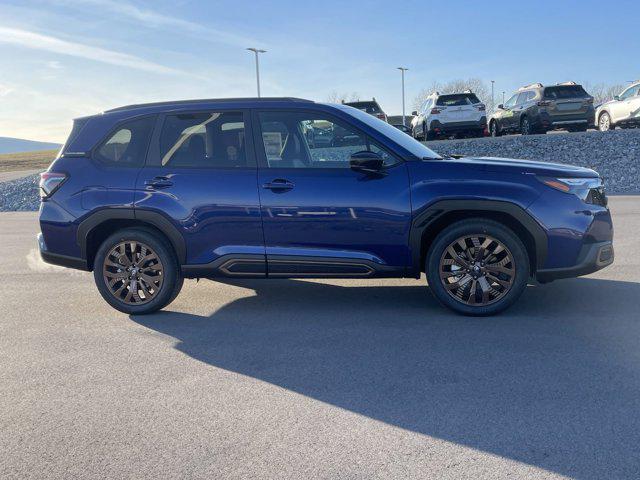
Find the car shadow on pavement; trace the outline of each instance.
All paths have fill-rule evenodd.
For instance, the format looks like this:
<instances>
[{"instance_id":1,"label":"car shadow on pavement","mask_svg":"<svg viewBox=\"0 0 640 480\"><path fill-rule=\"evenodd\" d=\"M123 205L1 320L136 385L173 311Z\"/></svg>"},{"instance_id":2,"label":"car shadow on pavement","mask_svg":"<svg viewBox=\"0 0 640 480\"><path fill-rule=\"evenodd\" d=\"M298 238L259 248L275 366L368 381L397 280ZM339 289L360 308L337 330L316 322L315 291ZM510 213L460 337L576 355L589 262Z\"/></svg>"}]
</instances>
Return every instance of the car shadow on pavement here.
<instances>
[{"instance_id":1,"label":"car shadow on pavement","mask_svg":"<svg viewBox=\"0 0 640 480\"><path fill-rule=\"evenodd\" d=\"M494 318L467 318L450 313L438 305L424 286L385 286L347 287L294 280L238 281L231 284L255 290L256 295L237 299L207 317L174 312L130 317L138 324L178 339L175 348L206 364L242 374L401 428L464 445L575 478L638 478L640 471L640 357L639 283L584 278L563 281L540 287L531 287L511 310Z\"/></svg>"}]
</instances>

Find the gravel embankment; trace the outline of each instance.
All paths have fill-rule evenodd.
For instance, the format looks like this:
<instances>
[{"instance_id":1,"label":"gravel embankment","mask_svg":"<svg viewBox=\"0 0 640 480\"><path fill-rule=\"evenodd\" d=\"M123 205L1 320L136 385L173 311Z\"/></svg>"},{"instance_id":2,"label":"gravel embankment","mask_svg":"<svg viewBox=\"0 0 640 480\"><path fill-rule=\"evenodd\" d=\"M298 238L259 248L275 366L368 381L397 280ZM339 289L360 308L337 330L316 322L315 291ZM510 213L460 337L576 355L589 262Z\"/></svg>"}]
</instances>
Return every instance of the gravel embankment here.
<instances>
[{"instance_id":1,"label":"gravel embankment","mask_svg":"<svg viewBox=\"0 0 640 480\"><path fill-rule=\"evenodd\" d=\"M465 139L427 142L430 148L442 154L459 154L475 156L517 158L564 163L592 168L600 173L605 179L605 184L609 194L627 194L640 192L640 129L633 130L618 130L604 133L600 132L522 136L510 136L495 138ZM35 211L39 208L38 175L31 175L22 179L0 183L0 211Z\"/></svg>"},{"instance_id":2,"label":"gravel embankment","mask_svg":"<svg viewBox=\"0 0 640 480\"><path fill-rule=\"evenodd\" d=\"M515 158L563 163L591 168L597 171L605 180L606 189L609 194L627 194L640 192L640 129L604 132L591 131L583 133L566 133L525 136L507 136L503 137L438 141L427 142L428 147L442 154L458 154L481 157L494 157Z\"/></svg>"},{"instance_id":3,"label":"gravel embankment","mask_svg":"<svg viewBox=\"0 0 640 480\"><path fill-rule=\"evenodd\" d=\"M0 183L0 212L9 211L36 211L39 207L40 201L38 189L39 175L35 174L19 179Z\"/></svg>"}]
</instances>

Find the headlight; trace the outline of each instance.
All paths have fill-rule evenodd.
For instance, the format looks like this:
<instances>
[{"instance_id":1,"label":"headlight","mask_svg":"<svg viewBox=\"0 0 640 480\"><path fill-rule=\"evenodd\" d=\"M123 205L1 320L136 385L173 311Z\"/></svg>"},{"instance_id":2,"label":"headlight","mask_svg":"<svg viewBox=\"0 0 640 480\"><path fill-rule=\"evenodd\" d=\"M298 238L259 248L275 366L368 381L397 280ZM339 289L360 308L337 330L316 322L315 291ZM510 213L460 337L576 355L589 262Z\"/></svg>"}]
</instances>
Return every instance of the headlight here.
<instances>
[{"instance_id":1,"label":"headlight","mask_svg":"<svg viewBox=\"0 0 640 480\"><path fill-rule=\"evenodd\" d=\"M607 205L607 199L601 178L562 178L538 176L536 178L546 185L562 192L575 195L587 203L605 206Z\"/></svg>"}]
</instances>

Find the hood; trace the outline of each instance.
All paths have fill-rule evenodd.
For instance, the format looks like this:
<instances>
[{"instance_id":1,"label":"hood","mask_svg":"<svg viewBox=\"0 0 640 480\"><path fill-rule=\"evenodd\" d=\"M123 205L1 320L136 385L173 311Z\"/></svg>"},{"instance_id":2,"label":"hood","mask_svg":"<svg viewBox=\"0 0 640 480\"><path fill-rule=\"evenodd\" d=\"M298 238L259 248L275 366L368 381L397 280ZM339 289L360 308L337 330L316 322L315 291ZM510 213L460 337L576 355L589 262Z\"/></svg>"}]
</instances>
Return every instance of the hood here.
<instances>
[{"instance_id":1,"label":"hood","mask_svg":"<svg viewBox=\"0 0 640 480\"><path fill-rule=\"evenodd\" d=\"M591 169L587 168L563 164L537 161L516 159L489 157L463 157L458 159L447 159L444 161L460 162L470 164L477 167L481 167L485 171L489 171L509 173L529 173L552 176L565 177L577 177L581 178L598 177L598 173Z\"/></svg>"}]
</instances>

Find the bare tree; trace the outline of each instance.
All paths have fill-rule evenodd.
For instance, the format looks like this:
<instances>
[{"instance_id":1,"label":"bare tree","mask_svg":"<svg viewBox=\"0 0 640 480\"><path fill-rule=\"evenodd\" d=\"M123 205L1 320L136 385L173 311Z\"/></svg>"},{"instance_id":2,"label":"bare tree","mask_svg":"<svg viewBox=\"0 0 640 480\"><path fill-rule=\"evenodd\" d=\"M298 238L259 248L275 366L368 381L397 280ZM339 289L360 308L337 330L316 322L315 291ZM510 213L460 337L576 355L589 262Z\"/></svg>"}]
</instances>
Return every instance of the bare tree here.
<instances>
[{"instance_id":1,"label":"bare tree","mask_svg":"<svg viewBox=\"0 0 640 480\"><path fill-rule=\"evenodd\" d=\"M591 84L588 81L583 84L584 89L592 96L594 97L594 104L597 105L601 104L607 101L612 100L615 95L617 95L623 91L626 85L619 84L607 85L603 83Z\"/></svg>"},{"instance_id":2,"label":"bare tree","mask_svg":"<svg viewBox=\"0 0 640 480\"><path fill-rule=\"evenodd\" d=\"M435 81L432 83L430 87L422 89L414 99L413 102L413 106L414 110L419 108L426 98L432 93L436 91L440 92L441 94L454 93L460 93L470 89L484 104L491 104L490 89L484 81L478 78L470 78L468 79L458 79L450 81L446 83L442 83Z\"/></svg>"},{"instance_id":3,"label":"bare tree","mask_svg":"<svg viewBox=\"0 0 640 480\"><path fill-rule=\"evenodd\" d=\"M347 93L340 93L334 89L327 97L327 103L335 103L350 102L359 100L360 96L357 92Z\"/></svg>"}]
</instances>

